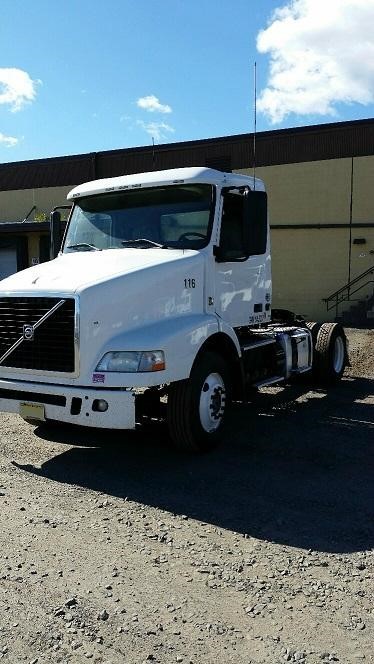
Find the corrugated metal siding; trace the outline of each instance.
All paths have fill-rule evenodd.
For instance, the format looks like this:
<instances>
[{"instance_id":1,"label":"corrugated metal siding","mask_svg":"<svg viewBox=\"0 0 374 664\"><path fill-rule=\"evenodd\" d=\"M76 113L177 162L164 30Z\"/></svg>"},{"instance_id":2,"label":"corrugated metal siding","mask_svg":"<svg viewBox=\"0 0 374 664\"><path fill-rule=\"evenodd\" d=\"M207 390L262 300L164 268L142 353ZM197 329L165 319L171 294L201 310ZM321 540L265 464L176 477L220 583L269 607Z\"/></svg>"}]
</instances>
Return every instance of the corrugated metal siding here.
<instances>
[{"instance_id":1,"label":"corrugated metal siding","mask_svg":"<svg viewBox=\"0 0 374 664\"><path fill-rule=\"evenodd\" d=\"M154 170L219 163L231 163L232 170L253 166L253 134L238 135L155 146L125 149L41 160L26 161L0 165L0 190L13 190L78 184L93 179ZM257 133L256 142L256 161L258 166L304 162L358 156L374 155L374 119L364 120L296 128Z\"/></svg>"},{"instance_id":2,"label":"corrugated metal siding","mask_svg":"<svg viewBox=\"0 0 374 664\"><path fill-rule=\"evenodd\" d=\"M77 184L92 179L94 175L92 155L80 155L76 156L18 162L7 164L0 164L0 190L14 190Z\"/></svg>"},{"instance_id":3,"label":"corrugated metal siding","mask_svg":"<svg viewBox=\"0 0 374 664\"><path fill-rule=\"evenodd\" d=\"M311 161L370 155L374 154L374 120L363 123L341 123L341 125L327 125L318 127L304 128L292 132L275 135L270 132L266 135L262 135L261 140L257 139L257 160L259 166L278 164L305 162Z\"/></svg>"}]
</instances>

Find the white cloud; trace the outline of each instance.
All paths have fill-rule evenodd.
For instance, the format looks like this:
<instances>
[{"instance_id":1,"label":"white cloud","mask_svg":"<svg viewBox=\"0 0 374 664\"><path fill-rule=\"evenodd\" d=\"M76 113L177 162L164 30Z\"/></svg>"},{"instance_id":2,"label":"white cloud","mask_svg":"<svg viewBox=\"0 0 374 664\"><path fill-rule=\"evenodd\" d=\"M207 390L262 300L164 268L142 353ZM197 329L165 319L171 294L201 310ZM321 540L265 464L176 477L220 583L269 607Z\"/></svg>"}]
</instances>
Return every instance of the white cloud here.
<instances>
[{"instance_id":1,"label":"white cloud","mask_svg":"<svg viewBox=\"0 0 374 664\"><path fill-rule=\"evenodd\" d=\"M33 101L36 96L36 86L41 81L35 81L31 79L28 73L20 69L12 68L0 68L0 104L9 105L13 112L20 110L25 104Z\"/></svg>"},{"instance_id":2,"label":"white cloud","mask_svg":"<svg viewBox=\"0 0 374 664\"><path fill-rule=\"evenodd\" d=\"M139 98L136 103L138 107L149 112L157 112L165 114L172 112L172 108L166 104L161 104L158 98L154 95L149 95L144 97Z\"/></svg>"},{"instance_id":3,"label":"white cloud","mask_svg":"<svg viewBox=\"0 0 374 664\"><path fill-rule=\"evenodd\" d=\"M140 120L136 122L140 126L153 138L157 141L159 141L162 139L167 139L167 134L174 133L174 128L167 124L163 122L151 122L147 123Z\"/></svg>"},{"instance_id":4,"label":"white cloud","mask_svg":"<svg viewBox=\"0 0 374 664\"><path fill-rule=\"evenodd\" d=\"M19 140L17 138L5 135L0 132L0 144L2 144L6 146L7 147L13 147L18 144Z\"/></svg>"},{"instance_id":5,"label":"white cloud","mask_svg":"<svg viewBox=\"0 0 374 664\"><path fill-rule=\"evenodd\" d=\"M270 54L270 73L267 86L258 97L257 109L268 117L272 123L280 122L291 113L302 114L337 115L336 104L341 103L357 103L366 105L374 102L374 0L292 0L284 6L276 9L267 28L259 33L257 39L258 52Z\"/></svg>"}]
</instances>

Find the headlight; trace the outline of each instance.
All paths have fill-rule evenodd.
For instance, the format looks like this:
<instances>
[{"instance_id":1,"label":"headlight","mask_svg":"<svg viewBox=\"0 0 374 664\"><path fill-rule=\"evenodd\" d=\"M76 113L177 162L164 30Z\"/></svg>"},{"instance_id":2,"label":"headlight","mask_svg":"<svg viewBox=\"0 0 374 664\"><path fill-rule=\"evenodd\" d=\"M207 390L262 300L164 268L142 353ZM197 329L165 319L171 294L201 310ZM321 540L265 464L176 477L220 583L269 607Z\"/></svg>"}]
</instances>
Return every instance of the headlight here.
<instances>
[{"instance_id":1,"label":"headlight","mask_svg":"<svg viewBox=\"0 0 374 664\"><path fill-rule=\"evenodd\" d=\"M105 354L96 367L96 371L109 372L123 372L127 373L138 372L145 372L160 371L165 369L165 360L163 351L113 351Z\"/></svg>"}]
</instances>

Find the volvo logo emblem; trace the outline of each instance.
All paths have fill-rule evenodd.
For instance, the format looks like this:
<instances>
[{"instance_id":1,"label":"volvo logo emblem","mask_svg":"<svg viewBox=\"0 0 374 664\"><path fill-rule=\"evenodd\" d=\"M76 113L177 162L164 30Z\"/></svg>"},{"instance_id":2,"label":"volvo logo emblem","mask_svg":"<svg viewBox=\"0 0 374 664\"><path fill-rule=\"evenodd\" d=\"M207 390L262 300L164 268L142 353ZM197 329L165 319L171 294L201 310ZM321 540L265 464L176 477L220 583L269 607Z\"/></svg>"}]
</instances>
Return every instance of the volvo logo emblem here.
<instances>
[{"instance_id":1,"label":"volvo logo emblem","mask_svg":"<svg viewBox=\"0 0 374 664\"><path fill-rule=\"evenodd\" d=\"M30 324L27 324L23 325L23 339L29 341L33 340L34 338L34 326Z\"/></svg>"}]
</instances>

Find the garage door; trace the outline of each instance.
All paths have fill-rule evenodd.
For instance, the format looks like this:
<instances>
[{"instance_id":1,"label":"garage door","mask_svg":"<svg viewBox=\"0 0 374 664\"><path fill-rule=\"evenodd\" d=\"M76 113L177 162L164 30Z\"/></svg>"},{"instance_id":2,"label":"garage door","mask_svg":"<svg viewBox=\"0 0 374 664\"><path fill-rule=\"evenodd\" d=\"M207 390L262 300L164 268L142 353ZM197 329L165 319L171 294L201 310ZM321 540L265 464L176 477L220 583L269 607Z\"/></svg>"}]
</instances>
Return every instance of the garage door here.
<instances>
[{"instance_id":1,"label":"garage door","mask_svg":"<svg viewBox=\"0 0 374 664\"><path fill-rule=\"evenodd\" d=\"M15 273L17 270L17 254L15 249L0 249L0 279L3 279L11 274Z\"/></svg>"}]
</instances>

